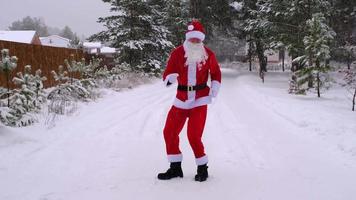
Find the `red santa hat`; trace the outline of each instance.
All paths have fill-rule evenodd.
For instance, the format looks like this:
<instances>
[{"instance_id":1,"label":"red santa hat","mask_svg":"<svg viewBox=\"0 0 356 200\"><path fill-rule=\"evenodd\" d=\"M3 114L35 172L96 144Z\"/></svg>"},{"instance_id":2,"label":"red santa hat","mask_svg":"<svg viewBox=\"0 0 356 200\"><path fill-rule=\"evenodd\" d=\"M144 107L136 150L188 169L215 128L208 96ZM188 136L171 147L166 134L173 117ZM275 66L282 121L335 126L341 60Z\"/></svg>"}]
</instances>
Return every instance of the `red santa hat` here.
<instances>
[{"instance_id":1,"label":"red santa hat","mask_svg":"<svg viewBox=\"0 0 356 200\"><path fill-rule=\"evenodd\" d=\"M185 34L186 38L186 40L193 38L197 38L201 40L202 42L205 38L205 30L203 26L199 21L195 20L194 20L188 25L187 30Z\"/></svg>"}]
</instances>

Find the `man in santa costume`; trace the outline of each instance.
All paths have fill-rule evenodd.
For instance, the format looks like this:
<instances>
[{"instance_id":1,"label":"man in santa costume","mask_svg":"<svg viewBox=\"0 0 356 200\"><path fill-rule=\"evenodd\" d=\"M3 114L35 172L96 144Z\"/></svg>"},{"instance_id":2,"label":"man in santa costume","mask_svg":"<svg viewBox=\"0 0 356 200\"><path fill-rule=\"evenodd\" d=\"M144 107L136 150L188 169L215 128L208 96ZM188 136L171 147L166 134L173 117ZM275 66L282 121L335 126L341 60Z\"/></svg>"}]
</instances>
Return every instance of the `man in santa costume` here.
<instances>
[{"instance_id":1,"label":"man in santa costume","mask_svg":"<svg viewBox=\"0 0 356 200\"><path fill-rule=\"evenodd\" d=\"M202 139L207 113L207 104L211 103L213 98L218 94L221 82L221 73L219 65L214 54L211 50L204 46L203 42L205 38L205 30L201 23L194 19L188 26L185 34L186 38L184 44L174 49L170 56L166 69L163 75L163 79L166 86L169 86L178 81L177 94L173 104L168 114L163 132L166 146L166 150L170 164L170 168L164 173L158 174L158 179L162 180L166 180L177 177L183 177L181 165L183 157L179 147L179 135L187 119L188 119L187 130L188 139L196 159L197 169L195 180L200 182L205 181L208 177L208 157L205 153ZM211 80L210 87L207 85L209 74Z\"/></svg>"}]
</instances>

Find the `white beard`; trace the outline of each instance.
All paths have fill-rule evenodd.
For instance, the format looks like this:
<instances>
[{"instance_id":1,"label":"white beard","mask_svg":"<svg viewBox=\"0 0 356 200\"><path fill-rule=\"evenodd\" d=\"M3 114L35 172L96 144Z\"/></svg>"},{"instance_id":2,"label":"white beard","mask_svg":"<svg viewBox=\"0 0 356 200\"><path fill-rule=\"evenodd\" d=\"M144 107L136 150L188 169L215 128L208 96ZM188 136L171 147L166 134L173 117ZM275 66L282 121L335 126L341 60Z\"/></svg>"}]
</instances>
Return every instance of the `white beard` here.
<instances>
[{"instance_id":1,"label":"white beard","mask_svg":"<svg viewBox=\"0 0 356 200\"><path fill-rule=\"evenodd\" d=\"M208 57L207 53L202 42L200 43L193 43L186 40L183 45L185 52L185 56L183 57L187 58L186 65L198 63L199 63L203 62L204 64Z\"/></svg>"}]
</instances>

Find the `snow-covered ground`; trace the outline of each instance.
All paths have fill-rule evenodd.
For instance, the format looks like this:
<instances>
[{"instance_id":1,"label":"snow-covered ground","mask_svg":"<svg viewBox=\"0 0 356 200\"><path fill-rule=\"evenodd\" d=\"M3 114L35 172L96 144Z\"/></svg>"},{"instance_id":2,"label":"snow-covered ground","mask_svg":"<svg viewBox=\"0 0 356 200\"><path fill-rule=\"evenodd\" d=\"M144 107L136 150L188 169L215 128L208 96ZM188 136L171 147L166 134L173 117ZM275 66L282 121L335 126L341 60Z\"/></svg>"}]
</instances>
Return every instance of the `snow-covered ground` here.
<instances>
[{"instance_id":1,"label":"snow-covered ground","mask_svg":"<svg viewBox=\"0 0 356 200\"><path fill-rule=\"evenodd\" d=\"M192 152L187 141L185 127L181 135L181 145L184 156L183 167L185 178L166 181L156 180L157 173L166 170L168 166L162 133L166 115L174 98L175 88L164 88L160 81L123 92L106 91L106 95L98 101L80 105L79 111L72 116L59 119L54 127L49 129L41 123L25 128L11 128L0 126L0 200L67 200L168 199L207 199L280 200L356 200L356 113L350 111L351 107L342 88L335 88L329 91L320 99L314 96L295 96L287 94L289 73L267 73L265 85L261 83L256 74L231 70L223 70L223 83L219 97L210 105L204 139L209 159L209 170L210 176L207 182L198 183L193 180L196 168Z\"/></svg>"}]
</instances>

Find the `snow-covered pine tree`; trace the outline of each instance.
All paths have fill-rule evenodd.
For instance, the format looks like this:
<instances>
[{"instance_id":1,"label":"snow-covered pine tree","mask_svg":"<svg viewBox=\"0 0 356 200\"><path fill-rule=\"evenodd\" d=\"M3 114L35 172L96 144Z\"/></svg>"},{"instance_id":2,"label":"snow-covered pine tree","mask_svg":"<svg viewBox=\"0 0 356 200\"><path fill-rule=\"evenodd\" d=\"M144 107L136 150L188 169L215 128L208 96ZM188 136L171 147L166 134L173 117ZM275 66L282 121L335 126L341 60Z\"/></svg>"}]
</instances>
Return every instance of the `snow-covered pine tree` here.
<instances>
[{"instance_id":1,"label":"snow-covered pine tree","mask_svg":"<svg viewBox=\"0 0 356 200\"><path fill-rule=\"evenodd\" d=\"M47 77L43 76L42 77L42 72L39 68L37 71L36 69L35 75L33 78L35 85L34 91L36 95L35 102L35 106L36 108L40 108L41 104L45 103L47 98L46 93L44 90L43 82L47 80Z\"/></svg>"},{"instance_id":2,"label":"snow-covered pine tree","mask_svg":"<svg viewBox=\"0 0 356 200\"><path fill-rule=\"evenodd\" d=\"M52 71L52 75L57 83L56 87L48 94L47 99L50 101L48 106L48 110L49 114L55 114L53 115L59 114L61 115L74 112L76 108L76 101L85 99L89 96L89 92L85 88L78 86L75 84L70 84L69 82L70 78L68 76L68 72L64 70L64 68L61 64L58 68L58 72Z\"/></svg>"},{"instance_id":3,"label":"snow-covered pine tree","mask_svg":"<svg viewBox=\"0 0 356 200\"><path fill-rule=\"evenodd\" d=\"M351 68L344 71L345 75L344 77L345 85L344 85L348 91L349 91L352 96L352 111L355 111L356 97L356 68Z\"/></svg>"},{"instance_id":4,"label":"snow-covered pine tree","mask_svg":"<svg viewBox=\"0 0 356 200\"><path fill-rule=\"evenodd\" d=\"M344 49L344 54L345 54L344 56L347 63L347 66L350 71L352 63L356 60L356 45L351 45L350 43L346 42L346 45L345 45L340 48Z\"/></svg>"},{"instance_id":5,"label":"snow-covered pine tree","mask_svg":"<svg viewBox=\"0 0 356 200\"><path fill-rule=\"evenodd\" d=\"M12 79L14 83L20 87L15 89L13 89L11 95L9 99L10 103L7 112L1 115L1 120L5 124L9 126L26 126L34 123L36 120L32 112L40 110L35 106L36 99L36 95L34 91L36 86L34 81L34 77L31 73L31 66L27 65L25 68L24 73L20 72L16 74L18 75Z\"/></svg>"},{"instance_id":6,"label":"snow-covered pine tree","mask_svg":"<svg viewBox=\"0 0 356 200\"><path fill-rule=\"evenodd\" d=\"M82 89L84 88L89 94L88 98L95 99L97 98L98 94L94 89L98 87L97 86L95 78L95 72L99 69L102 59L96 58L92 58L87 66L85 59L83 57L82 60L78 62L74 60L74 58L73 57L70 61L66 60L64 61L67 68L70 73L70 83L72 87L77 89L78 94L80 94ZM79 73L80 78L78 79L73 77L77 74L78 75Z\"/></svg>"},{"instance_id":7,"label":"snow-covered pine tree","mask_svg":"<svg viewBox=\"0 0 356 200\"><path fill-rule=\"evenodd\" d=\"M331 12L331 16L329 19L330 25L336 33L335 40L335 44L334 48L332 52L332 57L346 56L342 58L348 60L348 56L347 52L343 55L338 55L339 50L346 48L351 45L355 45L356 41L353 35L356 17L356 1L344 0L329 0L331 5L330 7Z\"/></svg>"},{"instance_id":8,"label":"snow-covered pine tree","mask_svg":"<svg viewBox=\"0 0 356 200\"><path fill-rule=\"evenodd\" d=\"M16 77L14 77L12 81L13 81L15 85L19 86L19 88L18 89L14 89L14 94L19 94L12 98L14 102L15 102L19 101L15 98L17 98L20 96L22 96L19 100L23 99L22 104L21 106L28 112L34 111L36 107L35 105L36 99L36 95L35 91L36 87L36 82L34 81L34 77L31 73L31 66L27 64L24 68L24 73L20 72L18 72Z\"/></svg>"},{"instance_id":9,"label":"snow-covered pine tree","mask_svg":"<svg viewBox=\"0 0 356 200\"><path fill-rule=\"evenodd\" d=\"M308 20L306 26L307 24L308 35L304 38L303 42L306 47L304 55L295 59L294 62L302 62L306 64L306 67L296 72L298 86L302 93L313 88L316 90L318 97L320 97L321 89L327 88L330 77L328 76L328 72L330 68L327 63L327 61L330 57L330 43L334 37L335 33L326 23L326 19L322 13L317 13L313 15L312 19Z\"/></svg>"},{"instance_id":10,"label":"snow-covered pine tree","mask_svg":"<svg viewBox=\"0 0 356 200\"><path fill-rule=\"evenodd\" d=\"M2 49L1 52L0 68L0 72L4 73L6 78L7 90L7 96L8 100L7 105L9 108L10 104L9 100L10 94L10 75L11 71L15 69L17 66L17 62L18 60L16 56L14 56L10 57L9 50L7 49Z\"/></svg>"},{"instance_id":11,"label":"snow-covered pine tree","mask_svg":"<svg viewBox=\"0 0 356 200\"><path fill-rule=\"evenodd\" d=\"M90 96L90 92L85 88L79 80L73 78L69 78L68 76L68 72L63 69L65 68L61 65L58 69L58 73L52 70L52 74L56 82L58 83L55 89L50 92L47 98L51 100L54 99L58 99L68 101L75 101L79 100L82 101L86 101L89 96ZM78 66L72 66L72 70L77 67Z\"/></svg>"},{"instance_id":12,"label":"snow-covered pine tree","mask_svg":"<svg viewBox=\"0 0 356 200\"><path fill-rule=\"evenodd\" d=\"M242 20L242 31L247 40L250 44L249 47L253 47L254 52L250 51L250 55L251 54L255 53L258 58L259 62L259 74L263 82L264 80L264 73L267 72L267 58L264 52L270 48L273 27L270 22L266 16L266 12L269 12L263 1L257 0L250 1L248 0L244 0L242 9L239 12L239 19Z\"/></svg>"},{"instance_id":13,"label":"snow-covered pine tree","mask_svg":"<svg viewBox=\"0 0 356 200\"><path fill-rule=\"evenodd\" d=\"M276 44L281 44L289 53L293 60L294 59L300 56L305 55L305 46L303 41L304 37L308 35L308 30L306 24L307 20L312 18L313 13L323 13L326 17L330 16L331 7L330 5L330 1L326 0L259 0L259 3L263 9L260 11L264 19L266 19L269 23L269 25L273 31L270 39ZM295 62L292 67L292 72L303 68L303 66L299 66Z\"/></svg>"},{"instance_id":14,"label":"snow-covered pine tree","mask_svg":"<svg viewBox=\"0 0 356 200\"><path fill-rule=\"evenodd\" d=\"M233 10L230 5L231 1L229 0L190 0L189 8L190 12L190 17L200 20L204 26L206 31L206 43L208 43L215 39L214 37L221 37L222 33L224 35L229 33L233 28L233 13L232 15Z\"/></svg>"},{"instance_id":15,"label":"snow-covered pine tree","mask_svg":"<svg viewBox=\"0 0 356 200\"><path fill-rule=\"evenodd\" d=\"M103 23L107 30L102 31L90 37L89 40L98 40L110 43L110 46L114 47L119 50L118 58L119 64L127 62L130 65L133 71L142 71L146 73L152 74L160 72L166 57L168 54L172 44L168 39L168 33L167 28L162 25L157 19L156 15L160 13L145 0L123 0L119 1L113 0L102 0L111 5L110 11L115 14L112 16L99 18L98 22ZM166 52L163 55L162 52Z\"/></svg>"},{"instance_id":16,"label":"snow-covered pine tree","mask_svg":"<svg viewBox=\"0 0 356 200\"><path fill-rule=\"evenodd\" d=\"M185 38L186 25L187 25L189 17L189 12L187 4L184 1L180 0L166 0L166 5L165 9L166 15L164 19L164 23L167 27L170 32L169 36L169 40L173 43L174 46L178 46L182 44Z\"/></svg>"}]
</instances>

